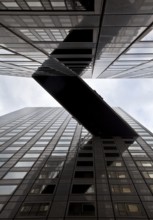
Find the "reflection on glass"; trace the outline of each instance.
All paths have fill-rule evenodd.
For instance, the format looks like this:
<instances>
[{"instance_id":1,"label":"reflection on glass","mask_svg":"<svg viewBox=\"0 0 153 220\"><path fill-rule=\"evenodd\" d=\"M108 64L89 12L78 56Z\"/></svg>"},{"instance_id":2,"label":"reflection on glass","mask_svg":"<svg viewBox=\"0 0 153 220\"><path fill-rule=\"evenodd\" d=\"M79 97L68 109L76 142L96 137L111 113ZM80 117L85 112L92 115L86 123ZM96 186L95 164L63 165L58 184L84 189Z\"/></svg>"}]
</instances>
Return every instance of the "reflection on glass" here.
<instances>
[{"instance_id":1,"label":"reflection on glass","mask_svg":"<svg viewBox=\"0 0 153 220\"><path fill-rule=\"evenodd\" d=\"M67 153L52 153L52 156L59 157L63 157L67 156Z\"/></svg>"},{"instance_id":2,"label":"reflection on glass","mask_svg":"<svg viewBox=\"0 0 153 220\"><path fill-rule=\"evenodd\" d=\"M42 216L46 216L47 213L49 209L49 203L24 203L19 212L19 216L29 216L27 217L33 216L37 216L35 217Z\"/></svg>"},{"instance_id":3,"label":"reflection on glass","mask_svg":"<svg viewBox=\"0 0 153 220\"><path fill-rule=\"evenodd\" d=\"M49 185L35 185L31 191L30 193L33 194L53 194L55 187L55 185L51 184Z\"/></svg>"},{"instance_id":4,"label":"reflection on glass","mask_svg":"<svg viewBox=\"0 0 153 220\"><path fill-rule=\"evenodd\" d=\"M131 192L131 187L128 185L111 185L111 189L112 193L120 193L118 194L123 193L131 193L132 191Z\"/></svg>"},{"instance_id":5,"label":"reflection on glass","mask_svg":"<svg viewBox=\"0 0 153 220\"><path fill-rule=\"evenodd\" d=\"M47 172L43 172L39 175L39 179L54 179L59 177L59 171L55 171L49 172L45 171Z\"/></svg>"},{"instance_id":6,"label":"reflection on glass","mask_svg":"<svg viewBox=\"0 0 153 220\"><path fill-rule=\"evenodd\" d=\"M40 154L31 154L33 153L29 154L28 153L24 155L23 158L35 158L39 157Z\"/></svg>"},{"instance_id":7,"label":"reflection on glass","mask_svg":"<svg viewBox=\"0 0 153 220\"><path fill-rule=\"evenodd\" d=\"M17 187L17 185L0 185L0 195L11 195Z\"/></svg>"},{"instance_id":8,"label":"reflection on glass","mask_svg":"<svg viewBox=\"0 0 153 220\"><path fill-rule=\"evenodd\" d=\"M25 161L23 162L19 162L14 166L17 167L30 167L35 163L30 161L26 162Z\"/></svg>"},{"instance_id":9,"label":"reflection on glass","mask_svg":"<svg viewBox=\"0 0 153 220\"><path fill-rule=\"evenodd\" d=\"M2 3L5 7L10 8L19 8L18 4L15 2L8 1L10 2L5 2L3 1Z\"/></svg>"},{"instance_id":10,"label":"reflection on glass","mask_svg":"<svg viewBox=\"0 0 153 220\"><path fill-rule=\"evenodd\" d=\"M115 205L115 210L119 216L134 216L132 217L136 216L140 216L144 214L143 213L142 214L139 204L133 203L118 203L116 204Z\"/></svg>"},{"instance_id":11,"label":"reflection on glass","mask_svg":"<svg viewBox=\"0 0 153 220\"><path fill-rule=\"evenodd\" d=\"M4 179L20 179L24 178L27 172L8 172L4 177Z\"/></svg>"},{"instance_id":12,"label":"reflection on glass","mask_svg":"<svg viewBox=\"0 0 153 220\"><path fill-rule=\"evenodd\" d=\"M0 158L9 158L13 156L13 154L0 154Z\"/></svg>"},{"instance_id":13,"label":"reflection on glass","mask_svg":"<svg viewBox=\"0 0 153 220\"><path fill-rule=\"evenodd\" d=\"M72 194L93 194L95 191L94 186L90 184L74 184L72 188Z\"/></svg>"},{"instance_id":14,"label":"reflection on glass","mask_svg":"<svg viewBox=\"0 0 153 220\"><path fill-rule=\"evenodd\" d=\"M4 163L5 162L0 162L0 168Z\"/></svg>"},{"instance_id":15,"label":"reflection on glass","mask_svg":"<svg viewBox=\"0 0 153 220\"><path fill-rule=\"evenodd\" d=\"M9 147L4 150L8 151L10 150L11 151L16 151L20 149L22 147Z\"/></svg>"},{"instance_id":16,"label":"reflection on glass","mask_svg":"<svg viewBox=\"0 0 153 220\"><path fill-rule=\"evenodd\" d=\"M152 30L147 34L145 34L147 35L140 40L142 41L153 41L153 30Z\"/></svg>"}]
</instances>

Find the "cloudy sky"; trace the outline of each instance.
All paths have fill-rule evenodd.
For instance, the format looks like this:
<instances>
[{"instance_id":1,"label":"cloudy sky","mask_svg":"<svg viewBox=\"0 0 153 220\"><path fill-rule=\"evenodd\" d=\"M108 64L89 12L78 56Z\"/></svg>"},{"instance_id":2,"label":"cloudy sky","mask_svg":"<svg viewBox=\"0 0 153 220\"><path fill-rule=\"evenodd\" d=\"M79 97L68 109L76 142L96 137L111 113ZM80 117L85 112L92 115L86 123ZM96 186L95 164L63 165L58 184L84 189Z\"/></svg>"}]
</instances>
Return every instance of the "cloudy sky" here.
<instances>
[{"instance_id":1,"label":"cloudy sky","mask_svg":"<svg viewBox=\"0 0 153 220\"><path fill-rule=\"evenodd\" d=\"M153 132L153 79L118 79L95 79L89 80L89 79L85 81L95 90L100 94L109 105L114 106L118 106L122 108L130 114L136 119ZM12 111L25 107L48 106L60 106L52 97L31 78L27 78L6 76L0 76L0 115L3 115Z\"/></svg>"}]
</instances>

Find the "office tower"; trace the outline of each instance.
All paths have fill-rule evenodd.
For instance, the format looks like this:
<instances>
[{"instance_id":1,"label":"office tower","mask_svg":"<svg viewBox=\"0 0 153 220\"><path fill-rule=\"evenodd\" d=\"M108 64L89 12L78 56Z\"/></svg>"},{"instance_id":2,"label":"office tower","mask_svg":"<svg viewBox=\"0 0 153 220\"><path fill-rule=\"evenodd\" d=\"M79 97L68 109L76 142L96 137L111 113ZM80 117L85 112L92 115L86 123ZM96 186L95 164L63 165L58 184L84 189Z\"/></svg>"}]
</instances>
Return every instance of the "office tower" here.
<instances>
[{"instance_id":1,"label":"office tower","mask_svg":"<svg viewBox=\"0 0 153 220\"><path fill-rule=\"evenodd\" d=\"M1 165L0 174L0 219L46 219L50 220L93 219L103 220L124 219L153 219L153 137L152 133L125 112L119 108L114 109L139 135L138 139L126 138L117 136L104 138L94 137L62 108L50 108L25 108L7 115L0 117L0 167Z\"/></svg>"},{"instance_id":2,"label":"office tower","mask_svg":"<svg viewBox=\"0 0 153 220\"><path fill-rule=\"evenodd\" d=\"M153 77L153 60L153 33L152 29L153 25L152 21L153 15L153 0L92 0L88 1L84 0L18 0L0 0L0 74L5 75L10 75L30 77L43 62L50 56L52 63L52 68L58 70L61 66L65 69L77 74L84 78L118 78Z\"/></svg>"}]
</instances>

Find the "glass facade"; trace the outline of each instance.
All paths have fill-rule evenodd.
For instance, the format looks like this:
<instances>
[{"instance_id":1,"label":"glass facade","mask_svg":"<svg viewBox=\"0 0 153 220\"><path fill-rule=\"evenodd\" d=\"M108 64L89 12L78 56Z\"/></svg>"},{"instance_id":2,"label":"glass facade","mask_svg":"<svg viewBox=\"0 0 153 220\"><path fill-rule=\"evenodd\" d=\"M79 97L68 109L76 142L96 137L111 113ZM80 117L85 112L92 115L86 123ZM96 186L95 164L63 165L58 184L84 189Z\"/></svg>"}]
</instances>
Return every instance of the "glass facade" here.
<instances>
[{"instance_id":1,"label":"glass facade","mask_svg":"<svg viewBox=\"0 0 153 220\"><path fill-rule=\"evenodd\" d=\"M0 129L0 137L1 141L0 148L0 219L35 219L58 220L85 219L102 220L106 219L110 220L141 219L145 220L149 219L153 219L153 206L152 202L153 198L153 145L151 141L153 137L152 133L122 110L118 108L114 110L129 123L137 132L140 136L135 140L118 137L110 137L104 138L94 137L62 108L26 108L5 116L0 117L1 126Z\"/></svg>"},{"instance_id":2,"label":"glass facade","mask_svg":"<svg viewBox=\"0 0 153 220\"><path fill-rule=\"evenodd\" d=\"M123 78L144 77L148 78L153 77L153 26L152 22L153 18L153 0L116 0L104 0L36 0L0 0L0 74L7 75L13 75L26 77L30 77L50 55L52 69L60 70L62 68L76 73L84 78Z\"/></svg>"}]
</instances>

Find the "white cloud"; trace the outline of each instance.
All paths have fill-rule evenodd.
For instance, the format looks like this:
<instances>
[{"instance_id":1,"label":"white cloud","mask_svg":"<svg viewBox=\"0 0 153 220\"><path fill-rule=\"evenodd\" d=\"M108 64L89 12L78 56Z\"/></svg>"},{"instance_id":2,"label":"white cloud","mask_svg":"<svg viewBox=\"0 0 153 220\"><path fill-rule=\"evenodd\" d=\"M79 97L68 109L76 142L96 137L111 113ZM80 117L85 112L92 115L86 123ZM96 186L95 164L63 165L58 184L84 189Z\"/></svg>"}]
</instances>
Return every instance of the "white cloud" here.
<instances>
[{"instance_id":1,"label":"white cloud","mask_svg":"<svg viewBox=\"0 0 153 220\"><path fill-rule=\"evenodd\" d=\"M16 77L6 76L0 76L0 115L2 115L15 110L18 109L25 107L38 107L43 106L41 107L50 106L60 106L42 87L31 78Z\"/></svg>"},{"instance_id":2,"label":"white cloud","mask_svg":"<svg viewBox=\"0 0 153 220\"><path fill-rule=\"evenodd\" d=\"M87 83L100 94L109 105L114 106L118 106L122 108L126 111L137 120L153 132L153 79L100 79L96 79L92 81L90 80L86 80Z\"/></svg>"}]
</instances>

